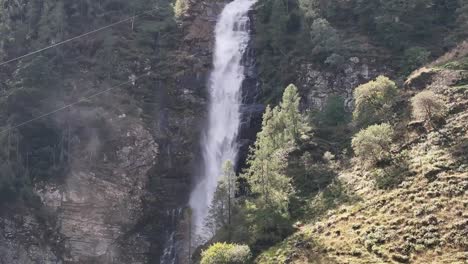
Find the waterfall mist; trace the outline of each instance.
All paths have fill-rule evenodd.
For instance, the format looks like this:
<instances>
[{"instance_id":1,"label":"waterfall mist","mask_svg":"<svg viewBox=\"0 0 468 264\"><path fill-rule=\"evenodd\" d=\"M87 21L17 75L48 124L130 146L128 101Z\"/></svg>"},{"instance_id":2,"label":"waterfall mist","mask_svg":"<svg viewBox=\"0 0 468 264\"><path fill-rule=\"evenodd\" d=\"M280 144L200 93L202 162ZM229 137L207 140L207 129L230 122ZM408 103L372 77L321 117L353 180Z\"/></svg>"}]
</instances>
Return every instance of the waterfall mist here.
<instances>
[{"instance_id":1,"label":"waterfall mist","mask_svg":"<svg viewBox=\"0 0 468 264\"><path fill-rule=\"evenodd\" d=\"M202 171L195 187L190 196L190 206L192 210L192 219L193 233L200 239L204 240L210 237L203 230L204 225L218 180L222 174L222 164L229 160L235 165L239 148L237 141L241 118L240 107L242 102L241 89L245 77L242 59L248 46L250 36L249 31L250 30L248 12L256 0L235 0L225 7L218 19L215 32L216 43L214 53L213 70L210 77L209 88L210 99L208 120L206 129L201 142L203 159Z\"/></svg>"}]
</instances>

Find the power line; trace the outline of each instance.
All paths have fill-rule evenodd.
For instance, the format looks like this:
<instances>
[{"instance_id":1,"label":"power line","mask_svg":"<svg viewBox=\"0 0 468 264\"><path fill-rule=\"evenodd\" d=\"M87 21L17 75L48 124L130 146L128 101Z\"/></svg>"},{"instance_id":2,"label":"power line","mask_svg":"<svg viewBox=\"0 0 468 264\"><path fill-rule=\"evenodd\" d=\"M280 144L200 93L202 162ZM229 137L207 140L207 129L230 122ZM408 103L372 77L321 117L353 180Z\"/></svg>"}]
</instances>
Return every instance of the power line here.
<instances>
[{"instance_id":1,"label":"power line","mask_svg":"<svg viewBox=\"0 0 468 264\"><path fill-rule=\"evenodd\" d=\"M155 8L148 11L143 12L137 15L132 16L128 18L118 21L108 25L88 32L59 42L46 47L26 54L6 61L1 63L0 62L0 66L2 66L10 63L30 56L44 51L53 48L67 43L75 40L98 32L112 27L119 24L126 22L131 21L138 17L151 12L155 11L157 8Z\"/></svg>"},{"instance_id":2,"label":"power line","mask_svg":"<svg viewBox=\"0 0 468 264\"><path fill-rule=\"evenodd\" d=\"M82 98L77 101L54 110L50 112L46 113L34 118L4 130L0 132L0 135L7 132L32 122L43 118L49 116L53 114L72 107L82 102L86 101L99 95L103 94L127 84L134 83L135 81L140 79L146 76L148 76L148 74L142 74L142 75L132 78L128 81L124 82L112 87L102 91L96 93L89 96L85 97Z\"/></svg>"}]
</instances>

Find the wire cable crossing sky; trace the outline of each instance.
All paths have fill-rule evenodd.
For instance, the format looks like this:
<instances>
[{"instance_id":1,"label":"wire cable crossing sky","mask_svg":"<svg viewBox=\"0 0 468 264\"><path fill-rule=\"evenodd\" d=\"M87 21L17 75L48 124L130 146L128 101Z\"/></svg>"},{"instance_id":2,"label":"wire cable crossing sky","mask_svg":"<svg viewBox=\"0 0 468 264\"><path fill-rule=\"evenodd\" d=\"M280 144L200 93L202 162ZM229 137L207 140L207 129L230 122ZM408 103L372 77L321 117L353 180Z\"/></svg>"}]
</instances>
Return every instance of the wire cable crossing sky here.
<instances>
[{"instance_id":1,"label":"wire cable crossing sky","mask_svg":"<svg viewBox=\"0 0 468 264\"><path fill-rule=\"evenodd\" d=\"M158 8L154 8L154 9L147 11L141 13L127 18L113 23L108 25L88 32L62 41L43 48L26 54L21 56L16 57L0 63L0 67L5 65L22 59L42 52L56 47L73 41L92 34L99 32L117 25L120 24L131 21L140 16L147 14L156 10Z\"/></svg>"}]
</instances>

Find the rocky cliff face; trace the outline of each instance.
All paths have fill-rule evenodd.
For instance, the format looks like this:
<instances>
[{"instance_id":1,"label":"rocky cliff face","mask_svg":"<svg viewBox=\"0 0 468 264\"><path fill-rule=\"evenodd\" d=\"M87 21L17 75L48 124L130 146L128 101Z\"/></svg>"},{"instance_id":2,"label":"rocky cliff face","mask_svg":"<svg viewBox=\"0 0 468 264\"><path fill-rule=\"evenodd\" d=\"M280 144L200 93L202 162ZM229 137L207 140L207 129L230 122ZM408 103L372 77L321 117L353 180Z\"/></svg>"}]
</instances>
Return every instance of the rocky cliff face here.
<instances>
[{"instance_id":1,"label":"rocky cliff face","mask_svg":"<svg viewBox=\"0 0 468 264\"><path fill-rule=\"evenodd\" d=\"M40 200L36 207L21 203L5 206L0 215L0 263L159 263L161 258L184 263L187 245L183 243L188 231L186 205L198 156L200 134L206 112L206 85L212 62L213 32L217 17L226 3L217 1L190 1L187 13L177 21L172 14L171 1L160 1L157 5L151 1L83 1L76 3L49 0L40 2L0 0L0 32L5 38L0 39L0 57L3 61L126 18L131 14L147 12L128 22L30 58L26 58L1 67L0 74L1 109L0 120L10 127L112 87L110 91L13 131L4 140L8 145L8 154L0 153L1 163L22 167L33 187L32 195ZM343 95L349 105L354 87L388 70L376 66L377 60L363 57L350 58L340 70L327 69L312 62L303 64L297 78L308 108L322 107L329 94ZM239 140L242 145L240 166L259 128L263 106L257 103L258 93L255 50L251 48L244 59L247 78L244 84L243 122ZM46 156L46 160L35 160L39 156ZM47 171L39 175L35 168ZM14 177L20 178L19 173L12 173Z\"/></svg>"},{"instance_id":2,"label":"rocky cliff face","mask_svg":"<svg viewBox=\"0 0 468 264\"><path fill-rule=\"evenodd\" d=\"M305 106L310 109L322 109L326 103L327 99L332 95L337 95L343 98L348 109L352 109L353 99L353 91L356 87L373 79L380 75L394 76L393 70L384 64L380 64L381 58L371 56L359 57L350 57L339 69L328 69L322 65L315 64L312 62L301 65L298 75L298 85L302 92Z\"/></svg>"},{"instance_id":3,"label":"rocky cliff face","mask_svg":"<svg viewBox=\"0 0 468 264\"><path fill-rule=\"evenodd\" d=\"M180 26L171 15L170 2L160 2L156 13L146 14L133 21L63 47L58 55L54 52L43 54L50 59L61 55L65 61L75 61L73 65L61 66L61 78L49 81L63 86L58 91L42 88L45 96L37 111L46 112L83 97L135 78L141 78L40 121L57 129L53 166L65 168L58 179L33 179L34 195L40 198L40 209L32 209L27 205L21 206L22 210L10 207L0 217L0 263L159 263L173 230L184 228L176 218L183 218L182 208L186 205L206 104L206 82L211 66L211 50L213 43L213 31L217 16L224 4L212 1L192 2ZM112 3L83 3L79 5L46 1L42 4L2 1L2 30L16 38L9 43L2 41L1 56L8 58L25 52L14 47L23 41L32 49L97 27L108 24L123 16L127 10L143 6L145 11L155 6L149 1L139 1L131 8L125 3L114 7ZM14 93L18 88L12 85L16 80L16 73L24 67L25 60L13 63L2 71L2 93ZM30 29L30 37L23 36L14 29L40 20L37 26ZM102 14L100 9L110 8L122 16ZM77 28L73 26L80 21L89 21L89 25ZM24 154L23 165L35 149ZM61 22L45 19L53 15L59 17ZM53 29L60 29L61 36L46 35L56 33ZM18 145L26 145L26 141L19 140ZM17 99L14 104L25 103ZM23 136L29 127L24 127Z\"/></svg>"}]
</instances>

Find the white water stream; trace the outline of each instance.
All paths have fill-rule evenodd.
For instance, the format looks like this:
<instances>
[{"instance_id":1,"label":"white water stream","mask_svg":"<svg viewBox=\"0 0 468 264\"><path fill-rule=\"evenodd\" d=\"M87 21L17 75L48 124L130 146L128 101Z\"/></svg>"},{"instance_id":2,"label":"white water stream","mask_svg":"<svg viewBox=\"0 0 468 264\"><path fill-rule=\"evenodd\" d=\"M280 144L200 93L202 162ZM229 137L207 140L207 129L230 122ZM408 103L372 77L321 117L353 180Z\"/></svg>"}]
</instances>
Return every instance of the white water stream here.
<instances>
[{"instance_id":1,"label":"white water stream","mask_svg":"<svg viewBox=\"0 0 468 264\"><path fill-rule=\"evenodd\" d=\"M209 85L210 101L208 123L202 142L203 168L199 180L191 194L190 203L192 210L192 226L195 236L203 240L210 238L204 232L203 228L218 180L222 173L222 166L224 162L229 160L235 164L239 147L237 141L240 123L240 106L242 102L241 89L245 77L242 59L247 48L249 40L249 21L248 12L256 0L234 0L225 7L218 19L215 34L216 41L214 55L213 70L211 74Z\"/></svg>"}]
</instances>

